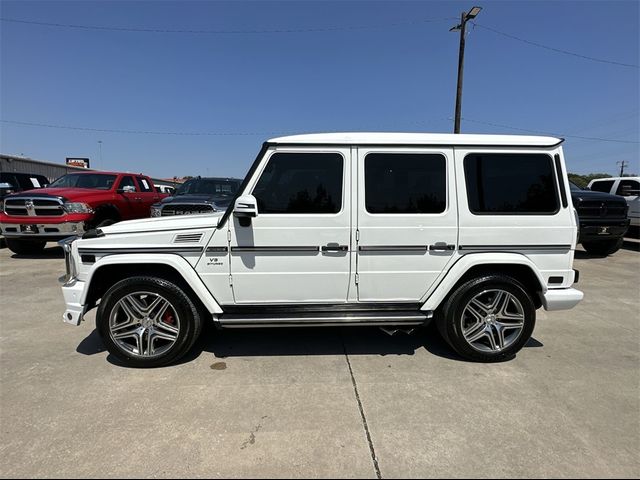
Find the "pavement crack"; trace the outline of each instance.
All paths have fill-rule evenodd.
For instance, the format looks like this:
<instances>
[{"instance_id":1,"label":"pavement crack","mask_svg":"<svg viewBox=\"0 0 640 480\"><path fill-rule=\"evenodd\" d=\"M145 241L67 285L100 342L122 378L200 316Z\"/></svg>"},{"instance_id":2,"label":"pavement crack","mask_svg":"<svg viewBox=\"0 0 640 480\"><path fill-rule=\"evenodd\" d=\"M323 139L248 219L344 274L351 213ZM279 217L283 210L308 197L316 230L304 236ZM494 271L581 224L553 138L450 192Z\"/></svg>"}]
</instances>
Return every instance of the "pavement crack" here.
<instances>
[{"instance_id":1,"label":"pavement crack","mask_svg":"<svg viewBox=\"0 0 640 480\"><path fill-rule=\"evenodd\" d=\"M255 434L261 430L262 428L262 424L258 423L253 429L250 433L248 438L242 444L240 448L241 449L245 449L248 445L252 445L255 444L256 439ZM263 420L269 417L267 416L262 416L262 420Z\"/></svg>"},{"instance_id":2,"label":"pavement crack","mask_svg":"<svg viewBox=\"0 0 640 480\"><path fill-rule=\"evenodd\" d=\"M382 479L382 478L370 431L359 394L357 384L344 341L342 341L344 354L348 367L354 391L362 421L370 452L371 457L376 475L377 479Z\"/></svg>"}]
</instances>

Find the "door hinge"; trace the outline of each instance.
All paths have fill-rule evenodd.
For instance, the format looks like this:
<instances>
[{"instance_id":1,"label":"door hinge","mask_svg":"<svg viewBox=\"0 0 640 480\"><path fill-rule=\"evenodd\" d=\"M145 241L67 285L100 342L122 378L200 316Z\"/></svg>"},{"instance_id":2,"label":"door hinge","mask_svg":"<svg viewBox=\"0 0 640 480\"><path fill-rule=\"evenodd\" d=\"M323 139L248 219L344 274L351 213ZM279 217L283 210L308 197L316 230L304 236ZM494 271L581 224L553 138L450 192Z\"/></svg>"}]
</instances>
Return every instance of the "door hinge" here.
<instances>
[{"instance_id":1,"label":"door hinge","mask_svg":"<svg viewBox=\"0 0 640 480\"><path fill-rule=\"evenodd\" d=\"M356 273L355 276L355 283L358 284L359 284L359 274Z\"/></svg>"},{"instance_id":2,"label":"door hinge","mask_svg":"<svg viewBox=\"0 0 640 480\"><path fill-rule=\"evenodd\" d=\"M232 279L232 275L229 275L229 285L232 286L233 284Z\"/></svg>"},{"instance_id":3,"label":"door hinge","mask_svg":"<svg viewBox=\"0 0 640 480\"><path fill-rule=\"evenodd\" d=\"M227 231L227 242L231 242L231 233L230 229L228 230Z\"/></svg>"},{"instance_id":4,"label":"door hinge","mask_svg":"<svg viewBox=\"0 0 640 480\"><path fill-rule=\"evenodd\" d=\"M360 230L356 229L356 242L359 242L360 236L359 231Z\"/></svg>"}]
</instances>

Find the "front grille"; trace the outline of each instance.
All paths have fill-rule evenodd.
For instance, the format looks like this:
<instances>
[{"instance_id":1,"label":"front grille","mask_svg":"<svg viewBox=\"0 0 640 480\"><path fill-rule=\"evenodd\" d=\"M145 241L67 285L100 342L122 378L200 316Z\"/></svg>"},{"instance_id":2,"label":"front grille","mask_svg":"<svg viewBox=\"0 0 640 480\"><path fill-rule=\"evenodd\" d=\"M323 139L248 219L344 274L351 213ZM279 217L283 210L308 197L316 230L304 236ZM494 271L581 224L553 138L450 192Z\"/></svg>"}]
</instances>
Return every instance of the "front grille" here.
<instances>
[{"instance_id":1,"label":"front grille","mask_svg":"<svg viewBox=\"0 0 640 480\"><path fill-rule=\"evenodd\" d=\"M205 204L169 204L162 207L162 216L181 215L199 214L206 213L210 213L214 211L213 206Z\"/></svg>"},{"instance_id":2,"label":"front grille","mask_svg":"<svg viewBox=\"0 0 640 480\"><path fill-rule=\"evenodd\" d=\"M43 198L20 197L16 198L6 198L4 208L5 214L12 216L61 216L65 214L62 201L56 198Z\"/></svg>"},{"instance_id":3,"label":"front grille","mask_svg":"<svg viewBox=\"0 0 640 480\"><path fill-rule=\"evenodd\" d=\"M589 200L578 203L577 210L580 217L614 218L626 218L628 208L626 202L608 201Z\"/></svg>"}]
</instances>

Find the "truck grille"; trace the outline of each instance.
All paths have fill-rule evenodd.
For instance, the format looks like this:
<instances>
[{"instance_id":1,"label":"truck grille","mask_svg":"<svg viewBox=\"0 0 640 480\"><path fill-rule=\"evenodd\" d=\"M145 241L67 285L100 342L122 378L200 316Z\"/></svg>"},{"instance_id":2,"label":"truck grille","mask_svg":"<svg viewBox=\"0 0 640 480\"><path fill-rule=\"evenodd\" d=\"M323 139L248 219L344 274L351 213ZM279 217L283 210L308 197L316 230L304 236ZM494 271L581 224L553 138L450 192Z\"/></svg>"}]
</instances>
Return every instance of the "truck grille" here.
<instances>
[{"instance_id":1,"label":"truck grille","mask_svg":"<svg viewBox=\"0 0 640 480\"><path fill-rule=\"evenodd\" d=\"M589 200L585 201L581 201L577 206L577 210L580 217L615 218L626 218L627 214L627 206L626 202L607 201L595 200Z\"/></svg>"},{"instance_id":2,"label":"truck grille","mask_svg":"<svg viewBox=\"0 0 640 480\"><path fill-rule=\"evenodd\" d=\"M4 204L4 211L7 215L14 216L61 216L65 214L62 201L56 198L47 198L19 197L17 198L6 198Z\"/></svg>"},{"instance_id":3,"label":"truck grille","mask_svg":"<svg viewBox=\"0 0 640 480\"><path fill-rule=\"evenodd\" d=\"M176 204L174 205L170 204L166 205L162 208L162 216L181 215L200 214L213 212L214 210L213 206L205 204Z\"/></svg>"}]
</instances>

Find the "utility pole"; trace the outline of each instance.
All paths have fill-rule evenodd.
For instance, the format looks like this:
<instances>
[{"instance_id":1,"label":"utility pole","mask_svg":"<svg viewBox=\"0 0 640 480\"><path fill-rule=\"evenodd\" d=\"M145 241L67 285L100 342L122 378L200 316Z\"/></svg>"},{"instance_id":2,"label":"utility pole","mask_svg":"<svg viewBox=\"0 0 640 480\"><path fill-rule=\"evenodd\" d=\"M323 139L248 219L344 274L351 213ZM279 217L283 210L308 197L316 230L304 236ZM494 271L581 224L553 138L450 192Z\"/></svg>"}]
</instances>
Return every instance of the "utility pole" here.
<instances>
[{"instance_id":1,"label":"utility pole","mask_svg":"<svg viewBox=\"0 0 640 480\"><path fill-rule=\"evenodd\" d=\"M99 162L98 169L101 169L102 167L102 141L100 140L98 140L99 156Z\"/></svg>"},{"instance_id":2,"label":"utility pole","mask_svg":"<svg viewBox=\"0 0 640 480\"><path fill-rule=\"evenodd\" d=\"M462 12L460 24L451 28L450 31L460 31L460 44L459 49L458 72L457 83L456 100L454 126L454 133L459 134L460 132L461 107L462 97L463 77L464 59L465 43L466 23L477 16L482 9L481 7L475 6L468 12Z\"/></svg>"},{"instance_id":3,"label":"utility pole","mask_svg":"<svg viewBox=\"0 0 640 480\"><path fill-rule=\"evenodd\" d=\"M629 165L627 161L619 161L615 164L620 166L620 177L623 177L624 172L624 168L628 166Z\"/></svg>"}]
</instances>

